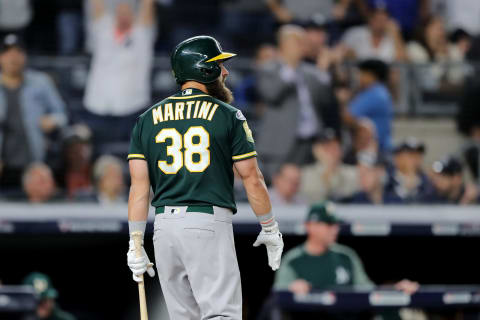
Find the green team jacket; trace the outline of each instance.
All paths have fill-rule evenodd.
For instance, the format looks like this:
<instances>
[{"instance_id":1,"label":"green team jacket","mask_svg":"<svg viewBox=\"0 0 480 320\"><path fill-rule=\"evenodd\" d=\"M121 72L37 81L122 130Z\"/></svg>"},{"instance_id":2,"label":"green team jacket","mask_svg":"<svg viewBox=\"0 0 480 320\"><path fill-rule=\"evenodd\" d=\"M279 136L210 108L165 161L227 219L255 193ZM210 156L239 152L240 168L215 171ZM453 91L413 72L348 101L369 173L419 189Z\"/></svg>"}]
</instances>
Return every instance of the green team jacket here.
<instances>
[{"instance_id":1,"label":"green team jacket","mask_svg":"<svg viewBox=\"0 0 480 320\"><path fill-rule=\"evenodd\" d=\"M358 285L359 286L373 286L373 282L368 277L364 270L362 262L353 250L345 246L338 244L333 244L323 255L317 256L313 256L306 252L304 243L288 251L284 256L280 268L276 274L274 288L278 290L286 290L292 282L298 279L303 279L310 283L314 289L325 289L346 286Z\"/></svg>"}]
</instances>

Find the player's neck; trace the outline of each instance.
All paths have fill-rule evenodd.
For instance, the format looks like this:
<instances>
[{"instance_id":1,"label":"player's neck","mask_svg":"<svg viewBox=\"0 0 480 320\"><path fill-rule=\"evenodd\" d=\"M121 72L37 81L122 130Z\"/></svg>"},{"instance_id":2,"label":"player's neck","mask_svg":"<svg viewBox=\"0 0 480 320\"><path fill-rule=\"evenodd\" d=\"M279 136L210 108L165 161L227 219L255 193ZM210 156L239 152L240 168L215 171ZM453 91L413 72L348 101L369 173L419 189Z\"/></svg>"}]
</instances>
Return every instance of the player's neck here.
<instances>
[{"instance_id":1,"label":"player's neck","mask_svg":"<svg viewBox=\"0 0 480 320\"><path fill-rule=\"evenodd\" d=\"M182 90L187 89L197 89L202 91L203 92L208 94L208 92L206 87L204 84L194 81L186 81L181 87Z\"/></svg>"}]
</instances>

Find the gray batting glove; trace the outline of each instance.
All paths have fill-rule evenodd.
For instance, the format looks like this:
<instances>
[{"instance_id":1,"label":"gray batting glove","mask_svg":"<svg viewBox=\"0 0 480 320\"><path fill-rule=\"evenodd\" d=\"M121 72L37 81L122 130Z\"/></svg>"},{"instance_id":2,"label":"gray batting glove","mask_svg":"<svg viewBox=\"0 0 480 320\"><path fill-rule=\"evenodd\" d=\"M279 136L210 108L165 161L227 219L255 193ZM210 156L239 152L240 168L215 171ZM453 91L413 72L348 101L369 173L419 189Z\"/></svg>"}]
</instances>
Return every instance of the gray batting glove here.
<instances>
[{"instance_id":1,"label":"gray batting glove","mask_svg":"<svg viewBox=\"0 0 480 320\"><path fill-rule=\"evenodd\" d=\"M133 280L137 282L142 282L143 279L140 276L147 272L150 277L155 277L155 272L153 268L153 263L151 263L143 247L143 240L142 243L142 257L136 257L134 242L133 240L129 240L129 249L127 253L127 263L133 274Z\"/></svg>"},{"instance_id":2,"label":"gray batting glove","mask_svg":"<svg viewBox=\"0 0 480 320\"><path fill-rule=\"evenodd\" d=\"M253 246L258 247L263 244L266 246L269 266L275 271L279 268L281 262L281 258L284 246L282 235L279 230L277 221L273 226L269 227L264 227L258 236Z\"/></svg>"}]
</instances>

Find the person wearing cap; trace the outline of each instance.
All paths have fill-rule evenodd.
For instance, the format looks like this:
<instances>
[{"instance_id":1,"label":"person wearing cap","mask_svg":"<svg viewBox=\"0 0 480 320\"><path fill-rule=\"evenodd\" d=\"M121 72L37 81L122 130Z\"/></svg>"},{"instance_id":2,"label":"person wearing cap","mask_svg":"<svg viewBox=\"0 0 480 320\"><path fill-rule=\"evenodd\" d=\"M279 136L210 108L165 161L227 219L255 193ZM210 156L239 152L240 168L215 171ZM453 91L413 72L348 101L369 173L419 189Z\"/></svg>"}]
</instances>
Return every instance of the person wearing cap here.
<instances>
[{"instance_id":1,"label":"person wearing cap","mask_svg":"<svg viewBox=\"0 0 480 320\"><path fill-rule=\"evenodd\" d=\"M480 203L480 199L478 190L473 184L464 182L463 169L463 164L459 159L453 156L448 156L443 159L433 163L431 177L434 190L426 198L425 203L446 204L471 204Z\"/></svg>"},{"instance_id":2,"label":"person wearing cap","mask_svg":"<svg viewBox=\"0 0 480 320\"><path fill-rule=\"evenodd\" d=\"M58 295L58 291L53 286L50 277L44 273L34 272L26 276L22 284L32 286L34 290L37 294L40 300L37 306L36 313L37 318L43 320L75 320L76 318L71 314L62 310L56 302Z\"/></svg>"},{"instance_id":3,"label":"person wearing cap","mask_svg":"<svg viewBox=\"0 0 480 320\"><path fill-rule=\"evenodd\" d=\"M21 184L21 177L24 170L31 162L44 162L47 152L47 135L64 126L67 122L64 103L50 78L44 73L26 69L27 54L21 41L16 35L10 34L5 37L0 44L0 66L1 70L0 77L0 188L19 188Z\"/></svg>"},{"instance_id":4,"label":"person wearing cap","mask_svg":"<svg viewBox=\"0 0 480 320\"><path fill-rule=\"evenodd\" d=\"M393 112L393 101L386 85L389 73L388 66L381 60L363 60L358 66L359 71L358 76L358 83L360 91L345 107L343 118L345 124L355 130L358 126L358 122L364 118L368 119L374 123L378 139L379 147L380 152L388 153L391 149Z\"/></svg>"},{"instance_id":5,"label":"person wearing cap","mask_svg":"<svg viewBox=\"0 0 480 320\"><path fill-rule=\"evenodd\" d=\"M301 194L305 196L310 203L327 200L340 200L350 197L357 192L360 191L357 172L355 166L347 165L342 163L342 151L339 139L333 129L326 129L316 137L312 149L313 154L315 159L315 163L302 169L301 186Z\"/></svg>"},{"instance_id":6,"label":"person wearing cap","mask_svg":"<svg viewBox=\"0 0 480 320\"><path fill-rule=\"evenodd\" d=\"M280 268L275 277L274 290L289 290L298 294L307 293L312 289L318 289L357 285L362 286L372 287L373 283L369 278L358 255L350 248L336 243L340 227L340 221L335 212L334 204L330 202L322 202L313 205L308 212L305 224L307 238L305 243L285 253Z\"/></svg>"},{"instance_id":7,"label":"person wearing cap","mask_svg":"<svg viewBox=\"0 0 480 320\"><path fill-rule=\"evenodd\" d=\"M307 239L304 243L286 252L274 281L274 290L282 291L287 290L299 295L306 294L313 290L332 290L344 288L354 288L372 289L375 285L366 273L361 260L354 250L346 246L337 243L341 220L337 217L334 204L330 202L322 202L313 205L308 212L305 224ZM395 288L409 294L414 293L419 287L419 283L404 279L394 284Z\"/></svg>"},{"instance_id":8,"label":"person wearing cap","mask_svg":"<svg viewBox=\"0 0 480 320\"><path fill-rule=\"evenodd\" d=\"M384 190L384 199L385 203L394 204L421 203L424 197L430 193L432 188L431 182L425 173L422 167L423 159L425 151L425 145L413 137L409 137L397 144L393 150L393 167L389 169L388 181Z\"/></svg>"},{"instance_id":9,"label":"person wearing cap","mask_svg":"<svg viewBox=\"0 0 480 320\"><path fill-rule=\"evenodd\" d=\"M62 151L63 149L62 169L59 175L59 181L66 192L66 196L71 199L76 197L81 194L89 193L93 191L92 176L93 147L91 139L92 137L92 133L89 127L83 124L77 124L67 128L64 133Z\"/></svg>"}]
</instances>

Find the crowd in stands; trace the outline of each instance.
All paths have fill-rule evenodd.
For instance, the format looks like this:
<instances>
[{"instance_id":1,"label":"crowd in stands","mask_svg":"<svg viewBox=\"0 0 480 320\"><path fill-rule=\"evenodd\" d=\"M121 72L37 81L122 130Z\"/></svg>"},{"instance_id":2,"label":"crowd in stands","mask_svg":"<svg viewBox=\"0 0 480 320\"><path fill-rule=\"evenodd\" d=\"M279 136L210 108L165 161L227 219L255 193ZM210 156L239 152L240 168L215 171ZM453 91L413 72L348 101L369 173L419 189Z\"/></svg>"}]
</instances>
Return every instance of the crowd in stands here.
<instances>
[{"instance_id":1,"label":"crowd in stands","mask_svg":"<svg viewBox=\"0 0 480 320\"><path fill-rule=\"evenodd\" d=\"M224 48L251 58L253 71L234 84L235 106L243 110L254 123L254 131L259 159L275 204L304 204L327 200L347 203L380 204L444 203L467 204L479 203L480 195L480 79L471 73L469 62L480 60L480 3L476 0L401 0L356 0L232 0L228 1L208 0L113 0L59 1L19 0L0 0L0 198L6 200L26 200L32 202L68 201L95 202L105 204L125 202L128 182L124 156L128 147L130 131L138 115L154 102L151 91L151 70L155 55L169 54L175 44L193 35L208 34L218 37ZM458 126L466 141L456 154L446 155L427 168L422 160L429 147L414 137L394 143L393 122L400 83L397 66L402 63L414 64L413 73L425 92L452 94L458 104ZM80 116L70 117L68 99L46 73L30 69L27 65L28 56L39 54L58 56L88 54L91 59ZM239 186L237 200L245 197Z\"/></svg>"}]
</instances>

